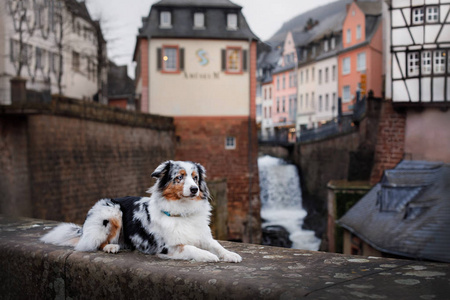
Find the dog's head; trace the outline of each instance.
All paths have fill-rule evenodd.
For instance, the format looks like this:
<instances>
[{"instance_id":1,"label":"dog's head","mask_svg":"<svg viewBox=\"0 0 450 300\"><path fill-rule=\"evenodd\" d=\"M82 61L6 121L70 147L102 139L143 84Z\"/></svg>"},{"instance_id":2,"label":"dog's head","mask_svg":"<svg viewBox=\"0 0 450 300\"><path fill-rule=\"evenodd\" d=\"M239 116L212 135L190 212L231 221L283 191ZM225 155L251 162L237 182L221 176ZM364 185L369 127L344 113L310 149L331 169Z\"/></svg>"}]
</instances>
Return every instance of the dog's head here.
<instances>
[{"instance_id":1,"label":"dog's head","mask_svg":"<svg viewBox=\"0 0 450 300\"><path fill-rule=\"evenodd\" d=\"M166 161L156 168L152 175L157 181L153 189L158 191L168 200L174 201L183 199L206 200L210 197L209 191L205 180L206 174L205 168L201 164L192 162L182 161Z\"/></svg>"}]
</instances>

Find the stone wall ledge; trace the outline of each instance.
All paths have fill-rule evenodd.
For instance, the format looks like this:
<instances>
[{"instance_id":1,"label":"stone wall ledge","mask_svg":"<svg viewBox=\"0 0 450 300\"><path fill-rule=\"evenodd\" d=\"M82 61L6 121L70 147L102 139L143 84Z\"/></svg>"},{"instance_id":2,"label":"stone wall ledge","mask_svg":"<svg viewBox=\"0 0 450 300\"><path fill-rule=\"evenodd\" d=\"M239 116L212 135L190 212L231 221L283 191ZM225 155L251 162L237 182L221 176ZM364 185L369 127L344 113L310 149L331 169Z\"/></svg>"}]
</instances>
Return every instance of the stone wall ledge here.
<instances>
[{"instance_id":1,"label":"stone wall ledge","mask_svg":"<svg viewBox=\"0 0 450 300\"><path fill-rule=\"evenodd\" d=\"M226 263L204 263L166 260L134 251L122 251L117 254L107 254L100 251L92 253L77 252L68 247L59 247L41 243L38 238L58 223L51 221L0 216L0 299L61 299L65 298L120 299L270 299L290 299L306 297L317 299L351 299L355 298L386 299L446 299L450 293L450 264L369 257L352 256L238 243L220 242L227 248L242 255L244 261L238 264Z\"/></svg>"}]
</instances>

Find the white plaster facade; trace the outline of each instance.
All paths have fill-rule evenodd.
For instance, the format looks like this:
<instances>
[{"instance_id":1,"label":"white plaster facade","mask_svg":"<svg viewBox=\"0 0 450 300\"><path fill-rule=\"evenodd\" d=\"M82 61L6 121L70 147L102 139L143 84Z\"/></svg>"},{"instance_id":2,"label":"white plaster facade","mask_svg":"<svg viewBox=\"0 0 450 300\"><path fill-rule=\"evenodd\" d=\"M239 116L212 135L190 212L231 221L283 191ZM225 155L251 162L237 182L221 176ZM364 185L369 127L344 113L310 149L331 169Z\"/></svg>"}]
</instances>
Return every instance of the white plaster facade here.
<instances>
[{"instance_id":1,"label":"white plaster facade","mask_svg":"<svg viewBox=\"0 0 450 300\"><path fill-rule=\"evenodd\" d=\"M315 67L317 70L316 98L315 115L315 121L318 123L324 123L331 120L337 116L338 92L338 80L337 71L338 63L337 56L334 56L315 62Z\"/></svg>"},{"instance_id":2,"label":"white plaster facade","mask_svg":"<svg viewBox=\"0 0 450 300\"><path fill-rule=\"evenodd\" d=\"M249 53L250 45L249 41L217 40L175 39L154 38L149 41L149 87L154 87L149 89L149 113L172 116L248 116L250 112L250 72L243 69L242 72L228 73L221 69L221 51L228 48L241 49L243 54ZM184 69L171 73L164 72L157 68L158 50L166 46L175 47L184 51ZM208 61L203 65L199 59L199 50Z\"/></svg>"},{"instance_id":3,"label":"white plaster facade","mask_svg":"<svg viewBox=\"0 0 450 300\"><path fill-rule=\"evenodd\" d=\"M262 84L262 114L261 131L261 135L263 139L271 139L274 135L274 131L272 118L273 96L272 98L273 92L273 82Z\"/></svg>"},{"instance_id":4,"label":"white plaster facade","mask_svg":"<svg viewBox=\"0 0 450 300\"><path fill-rule=\"evenodd\" d=\"M385 6L384 13L389 14L390 26L384 31L387 36L386 41L391 45L390 58L386 62L386 69L390 74L391 80L386 80L386 95L392 97L393 102L426 103L435 103L450 101L450 62L448 58L450 54L450 0L415 0L411 1L399 0L390 1L391 8L389 12Z\"/></svg>"},{"instance_id":5,"label":"white plaster facade","mask_svg":"<svg viewBox=\"0 0 450 300\"><path fill-rule=\"evenodd\" d=\"M317 84L316 64L312 63L306 65L300 66L298 70L298 96L297 117L296 124L297 132L300 132L301 129L310 129L315 127L316 121L315 108L316 110Z\"/></svg>"},{"instance_id":6,"label":"white plaster facade","mask_svg":"<svg viewBox=\"0 0 450 300\"><path fill-rule=\"evenodd\" d=\"M19 75L27 80L27 89L38 90L36 91L50 90L51 94L59 94L58 75L60 71L59 57L62 57L62 76L61 80L62 94L67 97L86 100L93 100L94 95L106 84L107 77L106 64L102 64L103 68L99 71L98 50L98 41L101 40L103 57L103 61L106 61L106 47L102 39L98 40L96 25L91 21L86 20L86 15L81 16L70 11L66 1L58 0L51 1L35 0L9 0L0 2L0 104L10 104L10 79ZM26 20L23 24L23 45L27 52L23 59L24 65L21 71L18 75L20 35L19 24L19 10L15 10L16 5L23 5L26 10ZM61 27L63 32L62 37L62 51L58 50ZM100 93L99 102L107 103L106 92L103 97ZM62 15L62 26L59 20L58 15ZM74 0L72 5L80 5Z\"/></svg>"}]
</instances>

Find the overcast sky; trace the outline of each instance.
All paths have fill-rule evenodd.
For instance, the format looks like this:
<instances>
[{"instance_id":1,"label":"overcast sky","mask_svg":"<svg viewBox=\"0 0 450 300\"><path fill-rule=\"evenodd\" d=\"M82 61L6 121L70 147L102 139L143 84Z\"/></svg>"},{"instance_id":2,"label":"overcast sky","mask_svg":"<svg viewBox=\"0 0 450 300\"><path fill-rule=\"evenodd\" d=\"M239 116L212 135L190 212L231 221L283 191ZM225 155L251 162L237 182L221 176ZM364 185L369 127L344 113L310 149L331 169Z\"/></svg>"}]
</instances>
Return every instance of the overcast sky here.
<instances>
[{"instance_id":1,"label":"overcast sky","mask_svg":"<svg viewBox=\"0 0 450 300\"><path fill-rule=\"evenodd\" d=\"M103 32L108 43L108 57L116 63L120 65L127 64L129 68L130 77L133 74L132 57L135 45L138 28L142 26L141 18L148 15L151 5L160 0L86 0L87 5L93 19L100 19ZM244 15L252 31L263 41L269 39L285 22L302 13L318 6L334 1L336 0L316 0L312 1L296 0L233 0L231 1L242 6Z\"/></svg>"}]
</instances>

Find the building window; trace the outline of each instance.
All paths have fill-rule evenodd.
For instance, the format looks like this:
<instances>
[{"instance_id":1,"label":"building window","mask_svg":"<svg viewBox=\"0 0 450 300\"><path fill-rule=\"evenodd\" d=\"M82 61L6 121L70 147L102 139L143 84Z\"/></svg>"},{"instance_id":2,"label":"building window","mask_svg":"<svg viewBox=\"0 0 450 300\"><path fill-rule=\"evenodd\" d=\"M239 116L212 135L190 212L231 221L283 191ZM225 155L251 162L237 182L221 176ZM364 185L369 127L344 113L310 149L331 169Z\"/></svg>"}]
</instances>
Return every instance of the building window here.
<instances>
[{"instance_id":1,"label":"building window","mask_svg":"<svg viewBox=\"0 0 450 300\"><path fill-rule=\"evenodd\" d=\"M351 43L351 29L347 29L346 34L346 42L347 44Z\"/></svg>"},{"instance_id":2,"label":"building window","mask_svg":"<svg viewBox=\"0 0 450 300\"><path fill-rule=\"evenodd\" d=\"M239 48L227 48L226 53L227 53L226 58L226 62L227 72L234 73L238 73L242 72L242 58L241 60L242 55L241 54L242 50Z\"/></svg>"},{"instance_id":3,"label":"building window","mask_svg":"<svg viewBox=\"0 0 450 300\"><path fill-rule=\"evenodd\" d=\"M350 91L350 87L351 86L347 85L343 87L343 97L342 101L345 103L350 102L351 98Z\"/></svg>"},{"instance_id":4,"label":"building window","mask_svg":"<svg viewBox=\"0 0 450 300\"><path fill-rule=\"evenodd\" d=\"M431 74L432 68L432 55L431 51L426 51L422 52L422 75L427 75Z\"/></svg>"},{"instance_id":5,"label":"building window","mask_svg":"<svg viewBox=\"0 0 450 300\"><path fill-rule=\"evenodd\" d=\"M318 111L321 112L322 110L322 95L319 95L318 103L319 101L318 106Z\"/></svg>"},{"instance_id":6,"label":"building window","mask_svg":"<svg viewBox=\"0 0 450 300\"><path fill-rule=\"evenodd\" d=\"M424 8L422 7L418 7L420 8L414 8L412 13L413 15L413 24L422 24L424 19Z\"/></svg>"},{"instance_id":7,"label":"building window","mask_svg":"<svg viewBox=\"0 0 450 300\"><path fill-rule=\"evenodd\" d=\"M34 48L36 49L36 58L35 65L36 69L42 69L43 65L42 64L42 60L43 56L42 53L42 49L38 47Z\"/></svg>"},{"instance_id":8,"label":"building window","mask_svg":"<svg viewBox=\"0 0 450 300\"><path fill-rule=\"evenodd\" d=\"M277 91L280 90L280 79L281 78L277 77Z\"/></svg>"},{"instance_id":9,"label":"building window","mask_svg":"<svg viewBox=\"0 0 450 300\"><path fill-rule=\"evenodd\" d=\"M164 47L163 48L163 54L162 58L163 62L163 70L167 72L177 72L178 70L178 47L168 46Z\"/></svg>"},{"instance_id":10,"label":"building window","mask_svg":"<svg viewBox=\"0 0 450 300\"><path fill-rule=\"evenodd\" d=\"M418 52L413 52L408 54L408 63L407 61L408 69L408 76L418 76L419 74L419 63L420 61Z\"/></svg>"},{"instance_id":11,"label":"building window","mask_svg":"<svg viewBox=\"0 0 450 300\"><path fill-rule=\"evenodd\" d=\"M199 29L204 29L205 27L205 17L204 13L199 12L195 12L197 13L194 13L194 28Z\"/></svg>"},{"instance_id":12,"label":"building window","mask_svg":"<svg viewBox=\"0 0 450 300\"><path fill-rule=\"evenodd\" d=\"M306 60L307 60L308 53L307 49L304 49L303 52L303 59Z\"/></svg>"},{"instance_id":13,"label":"building window","mask_svg":"<svg viewBox=\"0 0 450 300\"><path fill-rule=\"evenodd\" d=\"M74 71L79 71L80 69L80 54L77 52L73 51L72 54L72 67Z\"/></svg>"},{"instance_id":14,"label":"building window","mask_svg":"<svg viewBox=\"0 0 450 300\"><path fill-rule=\"evenodd\" d=\"M230 150L236 149L236 138L231 136L227 136L225 140L225 149Z\"/></svg>"},{"instance_id":15,"label":"building window","mask_svg":"<svg viewBox=\"0 0 450 300\"><path fill-rule=\"evenodd\" d=\"M426 19L428 23L434 23L438 22L439 16L439 7L437 6L430 6L426 8Z\"/></svg>"},{"instance_id":16,"label":"building window","mask_svg":"<svg viewBox=\"0 0 450 300\"><path fill-rule=\"evenodd\" d=\"M307 83L309 79L309 69L306 69L305 74L305 82Z\"/></svg>"},{"instance_id":17,"label":"building window","mask_svg":"<svg viewBox=\"0 0 450 300\"><path fill-rule=\"evenodd\" d=\"M365 52L364 52L357 54L357 71L365 71L366 69L366 56Z\"/></svg>"},{"instance_id":18,"label":"building window","mask_svg":"<svg viewBox=\"0 0 450 300\"><path fill-rule=\"evenodd\" d=\"M237 21L237 14L227 14L227 29L230 30L237 30L238 26Z\"/></svg>"},{"instance_id":19,"label":"building window","mask_svg":"<svg viewBox=\"0 0 450 300\"><path fill-rule=\"evenodd\" d=\"M447 59L448 63L448 68L447 72L450 73L450 59ZM448 51L447 56L448 58L450 55L450 51Z\"/></svg>"},{"instance_id":20,"label":"building window","mask_svg":"<svg viewBox=\"0 0 450 300\"><path fill-rule=\"evenodd\" d=\"M303 84L303 69L300 73L300 84Z\"/></svg>"},{"instance_id":21,"label":"building window","mask_svg":"<svg viewBox=\"0 0 450 300\"><path fill-rule=\"evenodd\" d=\"M314 66L311 70L311 81L314 81L315 75L315 70Z\"/></svg>"},{"instance_id":22,"label":"building window","mask_svg":"<svg viewBox=\"0 0 450 300\"><path fill-rule=\"evenodd\" d=\"M327 66L325 69L325 82L326 84L329 80L329 69Z\"/></svg>"},{"instance_id":23,"label":"building window","mask_svg":"<svg viewBox=\"0 0 450 300\"><path fill-rule=\"evenodd\" d=\"M334 64L332 67L332 80L335 81L336 79L336 67Z\"/></svg>"},{"instance_id":24,"label":"building window","mask_svg":"<svg viewBox=\"0 0 450 300\"><path fill-rule=\"evenodd\" d=\"M337 109L337 106L336 93L333 93L332 96L332 111L334 112L335 109Z\"/></svg>"},{"instance_id":25,"label":"building window","mask_svg":"<svg viewBox=\"0 0 450 300\"><path fill-rule=\"evenodd\" d=\"M315 101L314 92L312 92L311 95L311 107L314 108L315 106Z\"/></svg>"},{"instance_id":26,"label":"building window","mask_svg":"<svg viewBox=\"0 0 450 300\"><path fill-rule=\"evenodd\" d=\"M300 104L299 102L300 108L303 108L303 94L301 94L300 97Z\"/></svg>"},{"instance_id":27,"label":"building window","mask_svg":"<svg viewBox=\"0 0 450 300\"><path fill-rule=\"evenodd\" d=\"M280 101L278 96L277 98L277 113L281 112L280 111Z\"/></svg>"},{"instance_id":28,"label":"building window","mask_svg":"<svg viewBox=\"0 0 450 300\"><path fill-rule=\"evenodd\" d=\"M309 102L309 94L306 93L305 96L305 108L308 108Z\"/></svg>"},{"instance_id":29,"label":"building window","mask_svg":"<svg viewBox=\"0 0 450 300\"><path fill-rule=\"evenodd\" d=\"M324 40L323 48L324 52L326 52L330 49L329 48L328 40Z\"/></svg>"},{"instance_id":30,"label":"building window","mask_svg":"<svg viewBox=\"0 0 450 300\"><path fill-rule=\"evenodd\" d=\"M343 59L343 63L342 74L345 75L350 73L351 66L350 57L347 57Z\"/></svg>"},{"instance_id":31,"label":"building window","mask_svg":"<svg viewBox=\"0 0 450 300\"><path fill-rule=\"evenodd\" d=\"M283 74L282 81L282 89L284 90L286 86L285 84L286 78L285 79L285 74Z\"/></svg>"},{"instance_id":32,"label":"building window","mask_svg":"<svg viewBox=\"0 0 450 300\"><path fill-rule=\"evenodd\" d=\"M171 12L166 11L162 11L160 14L160 27L163 28L170 28L172 24L171 23Z\"/></svg>"},{"instance_id":33,"label":"building window","mask_svg":"<svg viewBox=\"0 0 450 300\"><path fill-rule=\"evenodd\" d=\"M356 32L356 39L359 40L362 38L361 27L361 25L357 25Z\"/></svg>"},{"instance_id":34,"label":"building window","mask_svg":"<svg viewBox=\"0 0 450 300\"><path fill-rule=\"evenodd\" d=\"M334 49L335 47L335 37L332 37L331 40L331 49Z\"/></svg>"},{"instance_id":35,"label":"building window","mask_svg":"<svg viewBox=\"0 0 450 300\"><path fill-rule=\"evenodd\" d=\"M270 86L269 88L269 99L272 99L271 95L272 97L272 91Z\"/></svg>"},{"instance_id":36,"label":"building window","mask_svg":"<svg viewBox=\"0 0 450 300\"><path fill-rule=\"evenodd\" d=\"M314 57L316 56L316 48L314 45L312 48L312 52L311 56Z\"/></svg>"},{"instance_id":37,"label":"building window","mask_svg":"<svg viewBox=\"0 0 450 300\"><path fill-rule=\"evenodd\" d=\"M286 111L285 108L285 100L286 100L284 96L283 95L282 102L282 112L284 113Z\"/></svg>"},{"instance_id":38,"label":"building window","mask_svg":"<svg viewBox=\"0 0 450 300\"><path fill-rule=\"evenodd\" d=\"M434 51L434 73L437 74L441 74L445 73L445 51L439 50L438 51Z\"/></svg>"},{"instance_id":39,"label":"building window","mask_svg":"<svg viewBox=\"0 0 450 300\"><path fill-rule=\"evenodd\" d=\"M325 111L329 111L329 94L326 94L325 97Z\"/></svg>"},{"instance_id":40,"label":"building window","mask_svg":"<svg viewBox=\"0 0 450 300\"><path fill-rule=\"evenodd\" d=\"M319 85L322 84L322 72L321 68L318 72L318 83Z\"/></svg>"}]
</instances>

